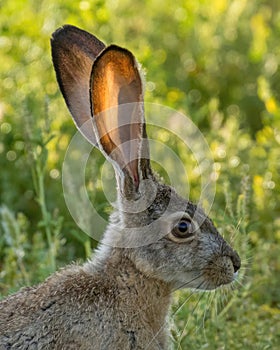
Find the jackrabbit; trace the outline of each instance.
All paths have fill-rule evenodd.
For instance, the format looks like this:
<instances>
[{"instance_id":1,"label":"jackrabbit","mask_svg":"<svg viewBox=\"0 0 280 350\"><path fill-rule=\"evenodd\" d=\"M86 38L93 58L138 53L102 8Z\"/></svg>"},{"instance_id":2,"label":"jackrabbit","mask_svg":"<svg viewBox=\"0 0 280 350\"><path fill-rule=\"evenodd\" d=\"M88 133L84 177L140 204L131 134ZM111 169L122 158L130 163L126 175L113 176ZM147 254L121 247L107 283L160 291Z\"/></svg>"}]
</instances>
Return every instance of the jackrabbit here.
<instances>
[{"instance_id":1,"label":"jackrabbit","mask_svg":"<svg viewBox=\"0 0 280 350\"><path fill-rule=\"evenodd\" d=\"M150 166L149 157L149 147L146 132L143 105L143 88L138 66L134 57L128 50L112 45L107 47L92 35L73 26L65 25L54 33L51 40L53 62L58 82L64 98L78 128L92 142L96 142L102 153L114 167L117 183L118 205L111 217L103 239L92 259L81 266L71 265L55 273L38 286L24 288L0 302L0 349L47 349L51 350L88 349L168 349L168 329L167 318L173 290L186 287L196 289L210 290L233 281L241 265L239 256L226 242L217 231L213 223L199 207L183 198L171 187L157 181ZM92 118L92 128L85 127Z\"/></svg>"}]
</instances>

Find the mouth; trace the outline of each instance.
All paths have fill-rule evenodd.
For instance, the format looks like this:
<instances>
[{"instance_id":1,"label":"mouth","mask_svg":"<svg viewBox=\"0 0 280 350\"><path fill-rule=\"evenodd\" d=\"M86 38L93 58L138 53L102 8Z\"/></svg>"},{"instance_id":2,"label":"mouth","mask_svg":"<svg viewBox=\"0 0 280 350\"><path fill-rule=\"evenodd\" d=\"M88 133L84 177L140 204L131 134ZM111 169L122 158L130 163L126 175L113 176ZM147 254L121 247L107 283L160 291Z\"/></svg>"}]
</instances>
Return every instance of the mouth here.
<instances>
[{"instance_id":1,"label":"mouth","mask_svg":"<svg viewBox=\"0 0 280 350\"><path fill-rule=\"evenodd\" d=\"M233 277L233 281L237 280L239 272L238 274L238 271L236 271L235 273L234 271Z\"/></svg>"},{"instance_id":2,"label":"mouth","mask_svg":"<svg viewBox=\"0 0 280 350\"><path fill-rule=\"evenodd\" d=\"M205 282L201 287L211 290L215 289L224 285L228 285L237 280L238 276L238 270L236 270L234 265L230 257L226 256L220 256L211 261L204 269L203 274L203 278Z\"/></svg>"}]
</instances>

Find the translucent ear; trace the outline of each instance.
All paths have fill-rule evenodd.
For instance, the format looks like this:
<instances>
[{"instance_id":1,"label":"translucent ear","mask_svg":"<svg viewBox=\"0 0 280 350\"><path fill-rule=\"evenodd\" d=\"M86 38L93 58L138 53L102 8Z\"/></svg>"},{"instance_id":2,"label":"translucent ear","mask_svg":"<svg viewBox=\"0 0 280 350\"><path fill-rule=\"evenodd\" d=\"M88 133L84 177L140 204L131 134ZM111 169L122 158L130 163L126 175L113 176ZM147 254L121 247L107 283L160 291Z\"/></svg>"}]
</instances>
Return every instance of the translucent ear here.
<instances>
[{"instance_id":1,"label":"translucent ear","mask_svg":"<svg viewBox=\"0 0 280 350\"><path fill-rule=\"evenodd\" d=\"M106 48L98 57L94 63L91 76L91 106L100 147L115 167L122 180L122 191L127 198L132 198L137 191L144 172L149 166L149 161L142 162L143 152L143 135L146 136L145 127L142 84L140 76L134 56L129 51L113 45ZM147 139L144 146L148 149ZM148 152L145 157L148 159Z\"/></svg>"},{"instance_id":2,"label":"translucent ear","mask_svg":"<svg viewBox=\"0 0 280 350\"><path fill-rule=\"evenodd\" d=\"M89 93L90 85L90 77L93 63L98 55L106 46L94 36L76 27L70 25L66 25L54 32L51 39L52 57L58 83L67 105L72 115L76 125L80 131L91 143L95 144L95 137L91 122L90 97Z\"/></svg>"}]
</instances>

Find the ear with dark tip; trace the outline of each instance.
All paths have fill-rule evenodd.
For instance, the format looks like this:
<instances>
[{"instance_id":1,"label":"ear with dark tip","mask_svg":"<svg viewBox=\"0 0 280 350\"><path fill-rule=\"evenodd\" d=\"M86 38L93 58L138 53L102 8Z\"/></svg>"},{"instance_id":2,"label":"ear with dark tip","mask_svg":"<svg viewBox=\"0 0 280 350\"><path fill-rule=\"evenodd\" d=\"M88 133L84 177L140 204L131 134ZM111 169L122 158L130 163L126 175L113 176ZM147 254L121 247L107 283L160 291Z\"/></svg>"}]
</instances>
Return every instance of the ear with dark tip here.
<instances>
[{"instance_id":1,"label":"ear with dark tip","mask_svg":"<svg viewBox=\"0 0 280 350\"><path fill-rule=\"evenodd\" d=\"M51 39L52 57L58 83L67 105L72 115L76 125L81 132L91 143L95 143L95 137L91 122L91 117L89 91L90 76L93 63L98 55L106 46L94 36L74 26L69 25L65 25L54 32Z\"/></svg>"},{"instance_id":2,"label":"ear with dark tip","mask_svg":"<svg viewBox=\"0 0 280 350\"><path fill-rule=\"evenodd\" d=\"M134 56L128 50L112 45L104 50L98 57L94 63L91 76L91 101L92 113L94 117L96 132L101 148L105 154L113 164L122 181L122 191L126 198L131 199L135 198L140 182L143 178L143 175L151 174L148 158L144 161L141 160L143 154L148 155L148 143L146 139L145 145L146 151L143 153L143 137L146 137L144 114L143 95L143 91L141 79Z\"/></svg>"}]
</instances>

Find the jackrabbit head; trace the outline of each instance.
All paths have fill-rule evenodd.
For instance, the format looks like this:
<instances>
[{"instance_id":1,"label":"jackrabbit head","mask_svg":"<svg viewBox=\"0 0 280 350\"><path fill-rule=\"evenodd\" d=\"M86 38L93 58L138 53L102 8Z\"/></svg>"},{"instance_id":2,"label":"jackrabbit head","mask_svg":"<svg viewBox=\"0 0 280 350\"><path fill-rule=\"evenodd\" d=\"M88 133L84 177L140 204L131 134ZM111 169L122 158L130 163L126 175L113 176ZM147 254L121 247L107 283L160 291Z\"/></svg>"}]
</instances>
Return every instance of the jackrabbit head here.
<instances>
[{"instance_id":1,"label":"jackrabbit head","mask_svg":"<svg viewBox=\"0 0 280 350\"><path fill-rule=\"evenodd\" d=\"M142 272L171 284L174 288L187 287L202 289L211 289L232 282L240 265L240 260L237 254L218 233L213 223L201 209L191 202L182 198L172 187L159 183L153 173L149 158L149 147L144 116L143 86L137 62L131 52L115 45L106 46L95 37L73 26L65 26L54 34L52 41L52 54L58 82L68 107L80 132L92 143L98 147L114 168L116 176L118 192L118 205L111 218L96 259L102 264L106 256L105 251L120 250L131 259Z\"/></svg>"}]
</instances>

